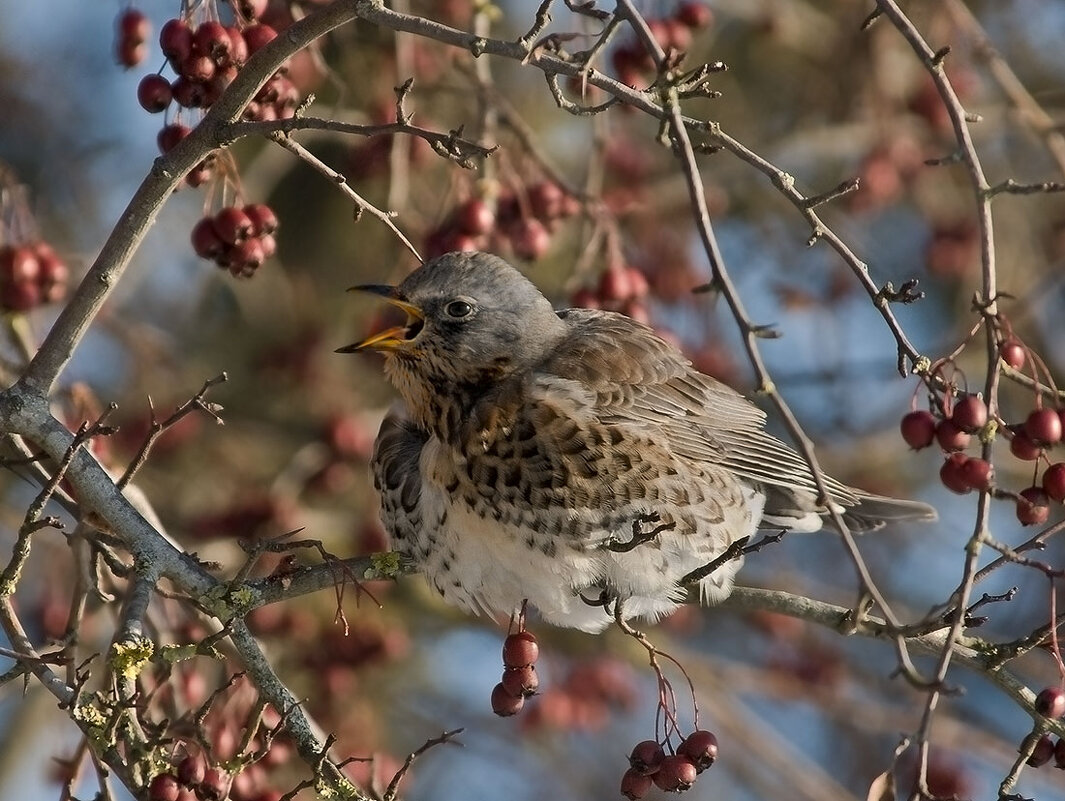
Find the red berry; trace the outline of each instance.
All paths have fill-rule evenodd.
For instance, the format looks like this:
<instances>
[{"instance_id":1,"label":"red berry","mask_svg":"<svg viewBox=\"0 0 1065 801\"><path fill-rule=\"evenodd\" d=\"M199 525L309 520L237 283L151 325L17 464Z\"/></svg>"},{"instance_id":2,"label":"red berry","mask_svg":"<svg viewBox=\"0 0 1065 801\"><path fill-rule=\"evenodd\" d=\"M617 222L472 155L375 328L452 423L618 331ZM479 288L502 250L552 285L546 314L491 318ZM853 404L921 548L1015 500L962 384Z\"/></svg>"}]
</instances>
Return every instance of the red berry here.
<instances>
[{"instance_id":1,"label":"red berry","mask_svg":"<svg viewBox=\"0 0 1065 801\"><path fill-rule=\"evenodd\" d=\"M1049 500L1046 493L1041 487L1031 486L1021 491L1016 505L1016 516L1023 525L1040 525L1046 522L1049 516Z\"/></svg>"},{"instance_id":2,"label":"red berry","mask_svg":"<svg viewBox=\"0 0 1065 801\"><path fill-rule=\"evenodd\" d=\"M1042 485L1048 496L1058 502L1065 502L1065 463L1058 462L1047 468L1043 475Z\"/></svg>"},{"instance_id":3,"label":"red berry","mask_svg":"<svg viewBox=\"0 0 1065 801\"><path fill-rule=\"evenodd\" d=\"M456 215L456 223L463 232L474 236L488 234L494 229L496 221L496 214L489 204L479 198L473 198L462 205Z\"/></svg>"},{"instance_id":4,"label":"red berry","mask_svg":"<svg viewBox=\"0 0 1065 801\"><path fill-rule=\"evenodd\" d=\"M254 234L254 223L244 210L231 206L221 208L214 218L214 227L220 239L227 244L236 245Z\"/></svg>"},{"instance_id":5,"label":"red berry","mask_svg":"<svg viewBox=\"0 0 1065 801\"><path fill-rule=\"evenodd\" d=\"M206 774L206 766L202 757L198 755L190 755L184 757L177 765L177 777L180 783L187 786L197 786L202 782Z\"/></svg>"},{"instance_id":6,"label":"red berry","mask_svg":"<svg viewBox=\"0 0 1065 801\"><path fill-rule=\"evenodd\" d=\"M1024 348L1018 340L1014 339L1008 339L999 344L999 352L1000 356L1005 363L1014 369L1019 370L1023 367L1026 361L1026 353Z\"/></svg>"},{"instance_id":7,"label":"red berry","mask_svg":"<svg viewBox=\"0 0 1065 801\"><path fill-rule=\"evenodd\" d=\"M1042 408L1032 411L1024 423L1024 432L1032 441L1045 445L1052 445L1062 440L1062 422L1056 410L1047 408Z\"/></svg>"},{"instance_id":8,"label":"red berry","mask_svg":"<svg viewBox=\"0 0 1065 801\"><path fill-rule=\"evenodd\" d=\"M551 181L542 181L528 188L528 198L532 212L539 219L545 221L553 220L562 216L563 204L565 194L557 184Z\"/></svg>"},{"instance_id":9,"label":"red berry","mask_svg":"<svg viewBox=\"0 0 1065 801\"><path fill-rule=\"evenodd\" d=\"M142 78L137 89L137 96L139 104L150 113L158 113L164 111L172 100L172 92L170 84L166 79L157 74L149 74Z\"/></svg>"},{"instance_id":10,"label":"red berry","mask_svg":"<svg viewBox=\"0 0 1065 801\"><path fill-rule=\"evenodd\" d=\"M940 481L950 490L959 494L967 494L973 489L966 480L964 473L964 467L968 457L961 453L951 453L940 468Z\"/></svg>"},{"instance_id":11,"label":"red berry","mask_svg":"<svg viewBox=\"0 0 1065 801\"><path fill-rule=\"evenodd\" d=\"M550 247L551 239L550 234L544 225L538 220L534 218L525 218L512 225L507 232L515 253L521 258L529 260L535 260L543 256Z\"/></svg>"},{"instance_id":12,"label":"red berry","mask_svg":"<svg viewBox=\"0 0 1065 801\"><path fill-rule=\"evenodd\" d=\"M961 477L964 483L973 490L984 491L991 489L993 475L993 468L989 462L979 457L970 457L965 459L961 467Z\"/></svg>"},{"instance_id":13,"label":"red berry","mask_svg":"<svg viewBox=\"0 0 1065 801\"><path fill-rule=\"evenodd\" d=\"M1055 755L1055 746L1049 734L1043 734L1037 742L1030 757L1027 759L1027 764L1034 767L1040 767L1048 763Z\"/></svg>"},{"instance_id":14,"label":"red berry","mask_svg":"<svg viewBox=\"0 0 1065 801\"><path fill-rule=\"evenodd\" d=\"M675 16L679 21L692 28L701 28L706 27L711 24L713 17L711 9L702 3L690 0L686 0L678 5L675 11Z\"/></svg>"},{"instance_id":15,"label":"red berry","mask_svg":"<svg viewBox=\"0 0 1065 801\"><path fill-rule=\"evenodd\" d=\"M200 108L209 105L207 101L209 92L209 85L195 81L182 75L177 77L170 88L174 100L181 106L185 108Z\"/></svg>"},{"instance_id":16,"label":"red berry","mask_svg":"<svg viewBox=\"0 0 1065 801\"><path fill-rule=\"evenodd\" d=\"M952 409L951 420L963 431L971 433L980 429L987 423L988 416L987 407L982 398L974 395L966 395L958 400Z\"/></svg>"},{"instance_id":17,"label":"red berry","mask_svg":"<svg viewBox=\"0 0 1065 801\"><path fill-rule=\"evenodd\" d=\"M161 152L165 154L174 148L177 144L191 133L191 129L186 126L179 123L172 123L163 127L157 136L157 143Z\"/></svg>"},{"instance_id":18,"label":"red berry","mask_svg":"<svg viewBox=\"0 0 1065 801\"><path fill-rule=\"evenodd\" d=\"M539 685L538 676L532 664L521 667L505 668L503 674L501 683L509 694L515 696L530 696L536 693Z\"/></svg>"},{"instance_id":19,"label":"red berry","mask_svg":"<svg viewBox=\"0 0 1065 801\"><path fill-rule=\"evenodd\" d=\"M491 695L491 704L494 713L502 717L511 716L518 713L522 708L524 704L524 697L520 695L514 696L507 692L503 684L499 683L494 688Z\"/></svg>"},{"instance_id":20,"label":"red berry","mask_svg":"<svg viewBox=\"0 0 1065 801\"><path fill-rule=\"evenodd\" d=\"M246 20L250 21L258 19L266 11L268 0L238 0L237 5L237 9L242 17Z\"/></svg>"},{"instance_id":21,"label":"red berry","mask_svg":"<svg viewBox=\"0 0 1065 801\"><path fill-rule=\"evenodd\" d=\"M263 234L258 237L264 254L264 258L272 258L276 253L277 249L275 237L269 234Z\"/></svg>"},{"instance_id":22,"label":"red berry","mask_svg":"<svg viewBox=\"0 0 1065 801\"><path fill-rule=\"evenodd\" d=\"M1065 692L1059 687L1047 687L1040 691L1036 697L1034 704L1035 711L1044 716L1052 719L1056 719L1065 716Z\"/></svg>"},{"instance_id":23,"label":"red berry","mask_svg":"<svg viewBox=\"0 0 1065 801\"><path fill-rule=\"evenodd\" d=\"M253 235L257 236L266 235L275 233L279 225L278 220L272 208L265 204L258 203L246 205L243 209L244 213L248 216L253 225Z\"/></svg>"},{"instance_id":24,"label":"red berry","mask_svg":"<svg viewBox=\"0 0 1065 801\"><path fill-rule=\"evenodd\" d=\"M906 414L902 419L900 426L902 437L911 448L918 450L930 446L935 439L936 429L936 420L930 412L925 410L917 410Z\"/></svg>"},{"instance_id":25,"label":"red berry","mask_svg":"<svg viewBox=\"0 0 1065 801\"><path fill-rule=\"evenodd\" d=\"M193 44L195 49L212 60L217 65L222 65L228 63L232 44L232 39L226 27L216 20L206 20L198 26L193 36Z\"/></svg>"},{"instance_id":26,"label":"red berry","mask_svg":"<svg viewBox=\"0 0 1065 801\"><path fill-rule=\"evenodd\" d=\"M147 17L140 11L134 8L129 8L119 14L118 21L118 33L122 39L135 44L145 43L151 35L151 24Z\"/></svg>"},{"instance_id":27,"label":"red berry","mask_svg":"<svg viewBox=\"0 0 1065 801\"><path fill-rule=\"evenodd\" d=\"M194 251L202 258L214 259L225 250L226 243L221 240L215 228L213 218L205 217L199 220L192 229L191 238Z\"/></svg>"},{"instance_id":28,"label":"red berry","mask_svg":"<svg viewBox=\"0 0 1065 801\"><path fill-rule=\"evenodd\" d=\"M120 41L116 49L116 61L127 68L136 66L142 63L147 57L147 46L143 43L133 43L124 41Z\"/></svg>"},{"instance_id":29,"label":"red berry","mask_svg":"<svg viewBox=\"0 0 1065 801\"><path fill-rule=\"evenodd\" d=\"M626 300L634 296L629 270L624 266L613 266L608 268L601 274L598 286L598 294L604 301L613 302Z\"/></svg>"},{"instance_id":30,"label":"red berry","mask_svg":"<svg viewBox=\"0 0 1065 801\"><path fill-rule=\"evenodd\" d=\"M194 51L184 59L180 63L176 68L180 75L197 82L206 82L214 76L217 68L215 61L207 56Z\"/></svg>"},{"instance_id":31,"label":"red berry","mask_svg":"<svg viewBox=\"0 0 1065 801\"><path fill-rule=\"evenodd\" d=\"M150 801L177 801L180 789L177 778L171 774L165 773L154 776L149 785L148 792Z\"/></svg>"},{"instance_id":32,"label":"red berry","mask_svg":"<svg viewBox=\"0 0 1065 801\"><path fill-rule=\"evenodd\" d=\"M28 283L24 283L0 285L0 307L13 311L28 311L41 303L41 293L39 287L34 283Z\"/></svg>"},{"instance_id":33,"label":"red berry","mask_svg":"<svg viewBox=\"0 0 1065 801\"><path fill-rule=\"evenodd\" d=\"M229 53L229 65L242 66L246 61L249 55L247 42L242 31L237 26L228 26L227 29L231 42L231 47Z\"/></svg>"},{"instance_id":34,"label":"red berry","mask_svg":"<svg viewBox=\"0 0 1065 801\"><path fill-rule=\"evenodd\" d=\"M537 661L539 649L536 637L531 632L521 631L507 636L504 642L502 656L504 667L515 668L533 664Z\"/></svg>"},{"instance_id":35,"label":"red berry","mask_svg":"<svg viewBox=\"0 0 1065 801\"><path fill-rule=\"evenodd\" d=\"M716 736L711 732L703 730L698 730L687 736L677 750L677 754L688 758L696 768L700 772L710 767L717 758L718 750L718 744Z\"/></svg>"},{"instance_id":36,"label":"red berry","mask_svg":"<svg viewBox=\"0 0 1065 801\"><path fill-rule=\"evenodd\" d=\"M66 291L69 275L69 271L66 265L55 253L50 246L42 242L37 244L36 253L39 262L38 287L41 293L43 302L56 302L62 299Z\"/></svg>"},{"instance_id":37,"label":"red berry","mask_svg":"<svg viewBox=\"0 0 1065 801\"><path fill-rule=\"evenodd\" d=\"M160 31L159 43L163 54L170 60L171 64L176 66L186 59L192 51L193 33L188 24L179 19L170 19L163 26Z\"/></svg>"},{"instance_id":38,"label":"red berry","mask_svg":"<svg viewBox=\"0 0 1065 801\"><path fill-rule=\"evenodd\" d=\"M1010 451L1016 458L1027 461L1033 461L1039 458L1042 451L1041 446L1034 442L1021 430L1015 430L1010 441Z\"/></svg>"},{"instance_id":39,"label":"red berry","mask_svg":"<svg viewBox=\"0 0 1065 801\"><path fill-rule=\"evenodd\" d=\"M665 48L672 48L680 52L686 52L691 48L693 37L690 27L684 23L674 18L667 18L662 21L665 27Z\"/></svg>"},{"instance_id":40,"label":"red berry","mask_svg":"<svg viewBox=\"0 0 1065 801\"><path fill-rule=\"evenodd\" d=\"M244 268L245 273L249 270L253 271L261 267L266 258L262 245L257 237L250 236L234 246L233 260Z\"/></svg>"},{"instance_id":41,"label":"red berry","mask_svg":"<svg viewBox=\"0 0 1065 801\"><path fill-rule=\"evenodd\" d=\"M645 740L637 744L633 749L629 757L630 769L638 774L650 776L659 770L665 757L665 753L661 745L656 740Z\"/></svg>"},{"instance_id":42,"label":"red berry","mask_svg":"<svg viewBox=\"0 0 1065 801\"><path fill-rule=\"evenodd\" d=\"M260 23L256 23L243 30L243 35L246 42L249 56L256 52L271 41L277 36L277 32L273 27Z\"/></svg>"},{"instance_id":43,"label":"red berry","mask_svg":"<svg viewBox=\"0 0 1065 801\"><path fill-rule=\"evenodd\" d=\"M210 768L206 772L204 777L199 786L199 795L206 801L221 801L227 796L230 782L228 774L216 768Z\"/></svg>"},{"instance_id":44,"label":"red berry","mask_svg":"<svg viewBox=\"0 0 1065 801\"><path fill-rule=\"evenodd\" d=\"M653 781L659 788L668 792L681 792L690 788L697 778L697 771L694 764L684 756L678 754L665 757L660 768L653 776Z\"/></svg>"},{"instance_id":45,"label":"red berry","mask_svg":"<svg viewBox=\"0 0 1065 801\"><path fill-rule=\"evenodd\" d=\"M18 247L4 246L0 251L0 282L17 284L22 283L31 283L36 281L40 272L40 262L38 254L30 247L22 246Z\"/></svg>"},{"instance_id":46,"label":"red berry","mask_svg":"<svg viewBox=\"0 0 1065 801\"><path fill-rule=\"evenodd\" d=\"M971 438L969 434L965 432L951 419L945 419L938 422L936 426L936 439L943 451L951 452L964 450L969 445Z\"/></svg>"},{"instance_id":47,"label":"red berry","mask_svg":"<svg viewBox=\"0 0 1065 801\"><path fill-rule=\"evenodd\" d=\"M1057 739L1054 752L1055 766L1059 769L1065 769L1065 737Z\"/></svg>"},{"instance_id":48,"label":"red berry","mask_svg":"<svg viewBox=\"0 0 1065 801\"><path fill-rule=\"evenodd\" d=\"M642 774L631 768L623 775L620 787L620 794L631 801L636 801L644 797L650 789L653 783L652 777Z\"/></svg>"}]
</instances>

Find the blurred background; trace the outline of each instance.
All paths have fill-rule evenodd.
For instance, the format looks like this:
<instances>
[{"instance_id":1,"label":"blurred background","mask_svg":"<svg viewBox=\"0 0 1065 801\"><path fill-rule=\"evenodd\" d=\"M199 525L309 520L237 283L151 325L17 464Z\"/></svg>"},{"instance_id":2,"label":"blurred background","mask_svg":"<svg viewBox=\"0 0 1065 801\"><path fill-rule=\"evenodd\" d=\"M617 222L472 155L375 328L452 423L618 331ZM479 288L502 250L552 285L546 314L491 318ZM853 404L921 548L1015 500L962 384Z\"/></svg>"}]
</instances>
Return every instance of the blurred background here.
<instances>
[{"instance_id":1,"label":"blurred background","mask_svg":"<svg viewBox=\"0 0 1065 801\"><path fill-rule=\"evenodd\" d=\"M350 284L399 280L416 262L384 226L367 216L355 223L349 201L279 147L246 138L233 147L241 183L181 189L167 204L61 381L55 404L72 426L115 401L120 431L95 448L101 461L121 468L138 452L154 409L163 417L223 370L230 380L212 391L226 425L192 414L164 435L137 479L175 541L231 572L242 560L235 543L299 528L340 557L384 549L366 466L379 421L393 398L374 356L339 356L332 352L372 331L379 309L343 293ZM434 155L424 142L310 133L297 136L377 206L397 211L396 223L425 254L472 243L511 258L559 305L596 304L641 316L676 340L700 368L747 392L753 378L727 307L691 290L708 279L679 169L646 117L617 108L590 118L558 111L540 72L360 24L342 28L291 63L289 77L317 115L373 124L395 119L393 86L415 77L407 105L418 125L501 146L483 168L469 171ZM404 782L405 798L614 798L633 743L654 736L656 686L642 650L615 631L596 637L532 625L541 642L541 692L516 719L496 719L488 702L500 669L501 628L447 609L411 576L397 582L343 595L349 635L334 620L336 597L331 591L262 609L250 619L279 672L325 729L338 732L338 752L377 759L352 766L360 782L392 775L406 754L443 730L465 726L462 744L431 749ZM689 115L711 119L815 195L857 175L862 188L821 209L823 218L868 264L877 284L919 278L924 300L892 308L916 348L935 360L956 350L978 319L971 307L981 274L974 199L962 167L925 165L955 150L950 123L924 68L885 19L859 30L872 5L829 0L717 0L704 25L673 27L692 64L722 60L729 68L711 81L720 98L688 101ZM813 439L825 469L851 484L935 504L937 524L886 531L861 539L861 549L885 595L912 620L946 598L958 582L977 503L940 485L938 448L911 452L897 433L902 415L927 401L914 378L899 378L894 339L846 265L825 244L807 248L808 226L762 174L723 151L699 159L727 266L753 319L783 334L761 346L777 386ZM651 630L655 642L685 664L700 702L700 725L717 732L722 758L687 794L691 799L861 799L905 732L916 729L925 697L895 677L890 645L841 636L785 617L688 608ZM75 287L155 159L162 118L137 104L138 82L165 63L155 36L179 5L148 0L137 5L153 24L146 61L127 70L115 62L115 27L126 4L0 0L0 161L5 165L4 236L45 239L65 259ZM982 116L972 133L990 183L1064 180L1065 165L1053 156L1065 95L1065 5L1033 1L923 4L908 10L933 47L951 45L946 71L966 109ZM994 206L999 284L1009 327L1061 377L1065 201L1052 194L999 197ZM944 699L933 730L931 789L942 796L993 798L1032 722L987 680L956 668L965 695ZM79 734L36 683L0 687L0 798L60 798ZM836 537L792 536L748 559L740 581L850 606L855 600L853 571ZM235 202L269 204L280 220L276 254L244 280L195 255L189 234L196 222ZM63 634L69 612L72 560L61 534L39 534L16 602L41 646ZM1035 571L1006 566L977 587L977 595L1021 588L1013 602L992 606L981 636L1004 642L1048 622L1052 585ZM470 2L403 2L392 6L513 40L529 29L533 5L515 0L475 16ZM174 670L173 710L193 708L237 665L198 657ZM279 797L301 774L282 743L233 794L248 799ZM193 642L204 629L187 611L160 601L152 622L161 642ZM597 67L647 86L633 38L623 32ZM211 730L219 754L231 747L252 692L238 686ZM117 610L95 603L82 622L83 655L106 651ZM33 491L11 480L3 488L0 547L11 543ZM956 381L982 389L987 360L982 333L958 355ZM1035 690L1059 681L1051 657L1038 651L1010 666ZM1005 442L995 464L999 485L1018 490L1033 482L1032 463L1010 458ZM993 536L1014 546L1030 536L1006 500L994 505ZM1018 791L1039 798L1060 797L1065 774L1027 769ZM1032 391L1007 381L1001 398L1007 423L1021 421L1033 405ZM497 222L483 235L466 232L458 215L476 201L495 209ZM595 200L542 210L536 204L558 182ZM278 28L314 7L270 1L267 20ZM20 318L39 341L59 305L45 305ZM677 2L639 2L648 20L677 20ZM595 31L558 3L552 31ZM1061 565L1062 547L1052 540L1041 560ZM82 798L96 791L88 774L72 784ZM167 116L194 125L197 111Z\"/></svg>"}]
</instances>

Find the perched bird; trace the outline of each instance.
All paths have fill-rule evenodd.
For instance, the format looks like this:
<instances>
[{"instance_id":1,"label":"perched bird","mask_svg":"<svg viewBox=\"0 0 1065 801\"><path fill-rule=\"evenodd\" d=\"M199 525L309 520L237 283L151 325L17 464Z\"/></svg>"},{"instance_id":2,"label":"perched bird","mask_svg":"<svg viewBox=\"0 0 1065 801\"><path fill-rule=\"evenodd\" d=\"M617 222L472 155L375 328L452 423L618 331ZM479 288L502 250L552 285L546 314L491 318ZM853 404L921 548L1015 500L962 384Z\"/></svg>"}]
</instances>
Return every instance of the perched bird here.
<instances>
[{"instance_id":1,"label":"perched bird","mask_svg":"<svg viewBox=\"0 0 1065 801\"><path fill-rule=\"evenodd\" d=\"M381 350L387 376L403 398L402 412L389 414L381 427L372 462L384 522L394 549L414 562L446 601L475 612L512 614L526 600L551 624L595 632L611 623L604 601L620 603L621 615L654 619L673 611L686 595L678 581L723 553L732 541L772 527L805 532L820 530L829 510L818 504L815 481L803 457L764 430L765 414L733 389L697 371L681 353L646 326L620 314L586 308L557 311L528 279L502 259L486 253L449 253L424 264L397 286L359 286L407 312L408 321L338 351ZM895 520L934 519L935 511L925 504L876 496L827 478L827 486L849 528L865 532ZM727 598L743 559L728 560L699 583L704 602Z\"/></svg>"}]
</instances>

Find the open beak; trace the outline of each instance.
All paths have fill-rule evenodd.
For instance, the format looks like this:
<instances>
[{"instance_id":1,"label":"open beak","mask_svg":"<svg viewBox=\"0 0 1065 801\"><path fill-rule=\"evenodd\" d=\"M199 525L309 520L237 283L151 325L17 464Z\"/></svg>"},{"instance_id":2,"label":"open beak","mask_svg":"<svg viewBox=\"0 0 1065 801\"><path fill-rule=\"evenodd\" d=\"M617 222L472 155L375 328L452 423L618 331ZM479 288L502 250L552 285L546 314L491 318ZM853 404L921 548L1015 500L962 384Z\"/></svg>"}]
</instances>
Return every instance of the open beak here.
<instances>
[{"instance_id":1,"label":"open beak","mask_svg":"<svg viewBox=\"0 0 1065 801\"><path fill-rule=\"evenodd\" d=\"M397 287L386 285L361 285L352 287L348 291L361 292L375 295L406 313L408 318L406 325L391 327L376 333L359 342L337 349L336 353L352 353L364 350L394 350L407 346L421 329L425 318L422 311L399 296Z\"/></svg>"}]
</instances>

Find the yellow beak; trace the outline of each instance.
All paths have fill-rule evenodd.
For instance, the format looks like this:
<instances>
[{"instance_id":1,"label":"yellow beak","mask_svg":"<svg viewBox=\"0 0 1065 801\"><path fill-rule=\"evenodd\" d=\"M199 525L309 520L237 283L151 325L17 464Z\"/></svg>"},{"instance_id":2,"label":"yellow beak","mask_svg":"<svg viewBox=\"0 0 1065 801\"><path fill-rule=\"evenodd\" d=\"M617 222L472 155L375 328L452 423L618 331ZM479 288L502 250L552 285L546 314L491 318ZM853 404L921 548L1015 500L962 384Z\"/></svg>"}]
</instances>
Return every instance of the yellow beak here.
<instances>
[{"instance_id":1,"label":"yellow beak","mask_svg":"<svg viewBox=\"0 0 1065 801\"><path fill-rule=\"evenodd\" d=\"M399 296L397 287L385 285L361 285L352 287L347 290L372 294L382 298L388 303L404 311L408 317L406 326L395 326L376 333L359 342L337 349L336 353L352 353L367 349L376 350L393 350L408 346L412 338L408 336L412 324L424 320L424 314L420 309Z\"/></svg>"}]
</instances>

